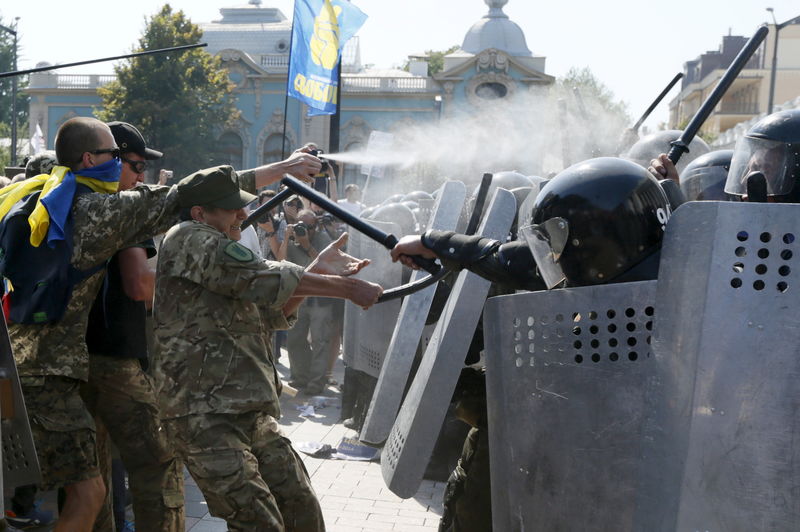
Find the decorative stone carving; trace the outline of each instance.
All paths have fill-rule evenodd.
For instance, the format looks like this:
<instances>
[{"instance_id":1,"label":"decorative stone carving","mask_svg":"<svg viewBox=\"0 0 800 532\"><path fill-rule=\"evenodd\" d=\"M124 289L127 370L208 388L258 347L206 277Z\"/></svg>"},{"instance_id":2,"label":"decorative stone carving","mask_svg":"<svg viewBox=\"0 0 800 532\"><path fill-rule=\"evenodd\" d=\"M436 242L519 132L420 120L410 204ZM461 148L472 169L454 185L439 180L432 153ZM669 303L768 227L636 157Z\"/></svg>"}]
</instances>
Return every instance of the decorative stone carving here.
<instances>
[{"instance_id":1,"label":"decorative stone carving","mask_svg":"<svg viewBox=\"0 0 800 532\"><path fill-rule=\"evenodd\" d=\"M509 59L507 54L497 49L492 48L483 51L476 57L476 71L479 72L490 70L501 71L499 72L507 73L509 68Z\"/></svg>"},{"instance_id":2,"label":"decorative stone carving","mask_svg":"<svg viewBox=\"0 0 800 532\"><path fill-rule=\"evenodd\" d=\"M362 117L356 116L344 124L341 129L344 133L344 146L348 146L354 143L359 143L366 145L372 130Z\"/></svg>"}]
</instances>

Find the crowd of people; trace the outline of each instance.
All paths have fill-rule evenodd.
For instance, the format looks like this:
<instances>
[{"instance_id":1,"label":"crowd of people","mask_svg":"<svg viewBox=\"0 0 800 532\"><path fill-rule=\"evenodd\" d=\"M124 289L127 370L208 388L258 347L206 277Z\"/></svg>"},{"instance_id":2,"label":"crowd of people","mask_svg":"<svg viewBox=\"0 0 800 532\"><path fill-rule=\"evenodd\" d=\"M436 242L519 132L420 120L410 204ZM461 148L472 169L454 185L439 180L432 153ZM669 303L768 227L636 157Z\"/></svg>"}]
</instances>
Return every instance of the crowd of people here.
<instances>
[{"instance_id":1,"label":"crowd of people","mask_svg":"<svg viewBox=\"0 0 800 532\"><path fill-rule=\"evenodd\" d=\"M676 166L664 155L669 141L630 151L645 159L596 158L566 169L547 180L514 174L507 178L520 205L530 205L505 241L425 229L420 200L434 198L426 193L386 198L383 206L365 207L356 184L348 184L339 200L335 172L312 153L314 146L301 147L284 160L241 172L225 165L199 170L170 186L142 184L149 166L164 154L147 146L143 135L131 124L75 117L61 125L55 138L55 153L32 157L24 175L0 188L0 245L5 250L3 273L7 280L4 309L42 474L41 490L63 489L56 530L122 530L126 525L112 507L111 442L117 448L130 482L136 526L141 530L183 531L183 467L187 468L206 498L211 515L225 519L230 530L324 530L323 516L303 463L279 429L281 380L275 367L284 347L289 359L291 387L308 396L323 394L333 383L332 368L341 351L345 299L365 309L377 302L383 288L353 276L369 264L346 253L345 225L296 194L243 230L248 211L275 197L274 185L285 173L317 185L352 214L398 223L403 232L391 258L415 269L411 256L437 258L452 270L467 268L509 290L536 290L656 278L661 238L670 213L684 200L797 201L800 159L776 145L800 146L800 111L789 111L756 125L750 142L724 155L698 147L689 166ZM464 390L456 392L460 418L473 427L448 487L441 530L490 530L486 403ZM35 507L36 485L16 488L10 519L21 526L53 522L53 516ZM669 197L661 180L679 182L686 198ZM29 257L57 268L32 268ZM618 203L630 206L630 211L603 210ZM479 482L468 482L470 472L483 475ZM757 196L759 179L765 182L763 198ZM471 387L483 377L467 375Z\"/></svg>"}]
</instances>

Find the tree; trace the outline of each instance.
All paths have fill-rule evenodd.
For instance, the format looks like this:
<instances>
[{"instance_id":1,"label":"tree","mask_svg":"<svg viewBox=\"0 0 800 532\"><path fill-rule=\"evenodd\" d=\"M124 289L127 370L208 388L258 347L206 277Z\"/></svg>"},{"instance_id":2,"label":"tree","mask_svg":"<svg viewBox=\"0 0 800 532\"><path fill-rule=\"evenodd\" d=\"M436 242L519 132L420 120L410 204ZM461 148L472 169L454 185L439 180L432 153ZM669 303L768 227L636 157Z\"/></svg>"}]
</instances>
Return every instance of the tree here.
<instances>
[{"instance_id":1,"label":"tree","mask_svg":"<svg viewBox=\"0 0 800 532\"><path fill-rule=\"evenodd\" d=\"M580 69L572 67L565 75L557 80L556 89L560 97L566 101L575 128L570 127L573 146L573 157L584 158L593 155L617 155L621 135L632 123L625 102L618 100L612 91L596 77L588 67ZM574 90L576 87L587 111L584 117Z\"/></svg>"},{"instance_id":2,"label":"tree","mask_svg":"<svg viewBox=\"0 0 800 532\"><path fill-rule=\"evenodd\" d=\"M215 136L240 115L231 98L233 86L219 59L198 48L186 51L166 54L157 54L128 59L115 68L117 79L98 90L105 107L96 113L99 119L105 121L120 120L129 122L140 128L148 143L166 154L159 162L161 166L174 169L177 177L211 164L214 159ZM200 28L191 22L181 10L176 12L166 3L156 15L149 19L136 51L157 49L198 43L202 35Z\"/></svg>"},{"instance_id":3,"label":"tree","mask_svg":"<svg viewBox=\"0 0 800 532\"><path fill-rule=\"evenodd\" d=\"M18 153L27 141L29 100L29 96L23 93L23 89L27 86L27 76L18 76L17 81L17 133L18 137L17 146ZM12 110L12 93L13 77L0 79L0 138L11 138ZM0 72L6 72L14 70L14 36L0 29ZM10 148L1 148L0 153L0 166L7 166L10 162ZM13 28L14 25L0 17L0 25Z\"/></svg>"},{"instance_id":4,"label":"tree","mask_svg":"<svg viewBox=\"0 0 800 532\"><path fill-rule=\"evenodd\" d=\"M437 73L443 70L444 66L444 57L449 54L454 52L461 47L458 45L454 45L443 51L426 50L425 55L428 59L428 76L432 76ZM403 66L403 70L408 71L410 67L409 62L407 60Z\"/></svg>"}]
</instances>

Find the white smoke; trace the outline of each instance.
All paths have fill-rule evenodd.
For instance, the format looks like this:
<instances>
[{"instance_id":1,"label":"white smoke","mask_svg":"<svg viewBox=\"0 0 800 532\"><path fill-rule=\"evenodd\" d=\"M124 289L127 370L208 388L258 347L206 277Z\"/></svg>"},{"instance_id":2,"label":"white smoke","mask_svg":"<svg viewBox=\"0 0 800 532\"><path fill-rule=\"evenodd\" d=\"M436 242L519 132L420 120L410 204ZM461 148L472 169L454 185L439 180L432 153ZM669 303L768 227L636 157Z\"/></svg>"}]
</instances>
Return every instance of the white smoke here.
<instances>
[{"instance_id":1,"label":"white smoke","mask_svg":"<svg viewBox=\"0 0 800 532\"><path fill-rule=\"evenodd\" d=\"M489 101L452 115L445 114L440 120L410 126L394 131L395 145L391 150L366 150L325 155L329 159L350 164L385 165L392 169L386 179L393 185L383 193L406 192L420 188L430 192L448 178L476 184L483 173L516 170L526 175L548 176L565 168L564 154L567 153L567 165L591 158L593 150L598 156L616 156L621 134L628 125L618 114L607 110L597 101L583 94L587 117L583 117L572 90L564 90L555 85L550 87L536 88L499 100ZM565 102L566 116L559 113L558 99Z\"/></svg>"}]
</instances>

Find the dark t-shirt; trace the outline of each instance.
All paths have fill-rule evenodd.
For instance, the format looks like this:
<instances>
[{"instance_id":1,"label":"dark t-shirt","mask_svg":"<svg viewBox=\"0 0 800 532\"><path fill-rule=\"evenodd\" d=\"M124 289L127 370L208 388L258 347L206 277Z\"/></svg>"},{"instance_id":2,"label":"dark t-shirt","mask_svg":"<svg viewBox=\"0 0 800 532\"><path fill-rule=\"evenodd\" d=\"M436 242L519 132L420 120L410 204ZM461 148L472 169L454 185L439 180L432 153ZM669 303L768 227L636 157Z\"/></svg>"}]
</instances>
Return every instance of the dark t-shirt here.
<instances>
[{"instance_id":1,"label":"dark t-shirt","mask_svg":"<svg viewBox=\"0 0 800 532\"><path fill-rule=\"evenodd\" d=\"M147 342L145 332L147 312L144 302L131 299L125 294L120 270L118 251L109 262L105 279L91 309L86 336L86 341L89 353L122 358L133 358L147 360L148 356ZM155 255L155 245L151 239L136 246L145 249L149 258Z\"/></svg>"}]
</instances>

